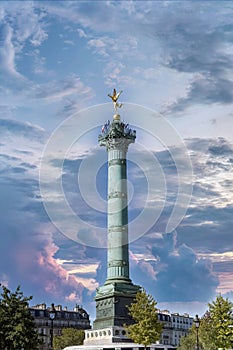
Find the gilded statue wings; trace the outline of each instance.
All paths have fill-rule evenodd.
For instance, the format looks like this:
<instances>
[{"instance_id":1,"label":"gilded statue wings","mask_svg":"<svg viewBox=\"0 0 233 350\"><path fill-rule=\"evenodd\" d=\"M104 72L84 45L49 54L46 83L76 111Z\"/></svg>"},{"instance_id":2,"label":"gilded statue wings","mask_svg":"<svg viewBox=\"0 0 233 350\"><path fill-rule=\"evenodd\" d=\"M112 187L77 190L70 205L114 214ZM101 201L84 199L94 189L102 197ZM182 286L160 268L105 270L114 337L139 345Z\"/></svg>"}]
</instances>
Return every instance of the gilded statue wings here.
<instances>
[{"instance_id":1,"label":"gilded statue wings","mask_svg":"<svg viewBox=\"0 0 233 350\"><path fill-rule=\"evenodd\" d=\"M108 94L108 95L112 100L113 102L117 102L118 99L120 95L123 91L121 89L121 91L117 93L115 88L114 87L113 94L113 95Z\"/></svg>"}]
</instances>

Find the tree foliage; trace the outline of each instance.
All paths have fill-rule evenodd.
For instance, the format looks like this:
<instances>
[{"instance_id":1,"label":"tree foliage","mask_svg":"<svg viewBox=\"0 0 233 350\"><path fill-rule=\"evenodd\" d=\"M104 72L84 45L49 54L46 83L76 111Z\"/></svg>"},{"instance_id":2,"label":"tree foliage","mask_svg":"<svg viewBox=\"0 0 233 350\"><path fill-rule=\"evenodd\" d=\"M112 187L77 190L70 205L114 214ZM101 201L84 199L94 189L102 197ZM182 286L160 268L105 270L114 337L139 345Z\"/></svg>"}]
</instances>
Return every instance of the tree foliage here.
<instances>
[{"instance_id":1,"label":"tree foliage","mask_svg":"<svg viewBox=\"0 0 233 350\"><path fill-rule=\"evenodd\" d=\"M230 349L233 344L233 314L232 310L233 306L233 303L219 295L216 300L209 304L210 323L212 332L215 338L216 346L219 348Z\"/></svg>"},{"instance_id":2,"label":"tree foliage","mask_svg":"<svg viewBox=\"0 0 233 350\"><path fill-rule=\"evenodd\" d=\"M35 329L35 323L33 318L30 314L28 307L28 303L33 297L25 297L20 289L20 286L18 286L15 292L11 292L6 286L2 286L3 291L1 295L0 304L0 349L15 350L23 349L28 350L32 350L37 349L40 342L38 334Z\"/></svg>"},{"instance_id":3,"label":"tree foliage","mask_svg":"<svg viewBox=\"0 0 233 350\"><path fill-rule=\"evenodd\" d=\"M134 301L129 307L128 305L129 315L133 318L134 324L126 326L125 327L129 337L131 339L136 343L143 344L145 347L159 340L162 330L162 326L160 322L159 324L157 310L156 306L157 304L151 295L147 294L143 288L142 290L137 293Z\"/></svg>"},{"instance_id":4,"label":"tree foliage","mask_svg":"<svg viewBox=\"0 0 233 350\"><path fill-rule=\"evenodd\" d=\"M196 342L196 338L195 327L194 324L190 330L188 335L181 338L180 342L180 346L177 348L180 350L194 350L195 348Z\"/></svg>"},{"instance_id":5,"label":"tree foliage","mask_svg":"<svg viewBox=\"0 0 233 350\"><path fill-rule=\"evenodd\" d=\"M69 328L64 328L62 331L62 335L58 336L54 336L53 343L53 349L56 350L61 350L68 346L77 345L81 345L83 344L84 336L84 331L79 329Z\"/></svg>"},{"instance_id":6,"label":"tree foliage","mask_svg":"<svg viewBox=\"0 0 233 350\"><path fill-rule=\"evenodd\" d=\"M216 298L216 300L208 304L209 308L204 315L201 320L199 331L199 341L200 349L205 350L211 350L220 348L224 349L231 349L233 346L233 314L232 310L233 306L233 303L219 295ZM195 348L196 342L196 333L197 331L195 325L193 325L187 337L183 337L179 346L177 350L190 350Z\"/></svg>"}]
</instances>

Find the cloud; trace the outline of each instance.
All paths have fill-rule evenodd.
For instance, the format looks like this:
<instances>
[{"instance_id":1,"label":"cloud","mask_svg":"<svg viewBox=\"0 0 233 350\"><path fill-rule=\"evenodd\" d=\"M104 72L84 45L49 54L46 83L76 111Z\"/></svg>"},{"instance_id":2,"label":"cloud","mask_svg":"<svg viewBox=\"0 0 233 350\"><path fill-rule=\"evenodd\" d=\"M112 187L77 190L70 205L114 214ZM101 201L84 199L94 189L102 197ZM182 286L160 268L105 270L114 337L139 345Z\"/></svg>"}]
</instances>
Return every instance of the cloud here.
<instances>
[{"instance_id":1,"label":"cloud","mask_svg":"<svg viewBox=\"0 0 233 350\"><path fill-rule=\"evenodd\" d=\"M156 156L160 163L166 176L166 182L168 186L168 193L166 203L159 219L147 234L130 246L133 255L132 264L132 271L133 279L138 283L143 285L161 302L196 301L206 302L218 291L230 291L232 284L230 273L232 266L232 244L231 233L233 209L231 191L229 191L229 183L232 183L232 144L222 137L214 139L191 139L186 141L190 153L193 166L193 191L191 203L183 220L177 228L177 232L170 235L162 235L176 197L173 196L176 173L175 165L167 151L157 152ZM138 181L134 175L134 182ZM218 259L214 256L218 252ZM142 246L147 248L142 250Z\"/></svg>"},{"instance_id":2,"label":"cloud","mask_svg":"<svg viewBox=\"0 0 233 350\"><path fill-rule=\"evenodd\" d=\"M212 264L210 260L199 258L191 248L184 244L178 245L176 241L177 235L174 231L173 233L160 235L160 239L153 239L153 233L147 241L147 248L154 257L155 260L139 261L136 267L133 268L132 275L135 276L135 280L140 281L155 297L158 302L176 302L199 301L206 302L214 294L219 282L217 277L214 273ZM153 273L150 272L152 268Z\"/></svg>"},{"instance_id":3,"label":"cloud","mask_svg":"<svg viewBox=\"0 0 233 350\"><path fill-rule=\"evenodd\" d=\"M156 238L153 230L163 233L171 210L171 206L175 199L174 187L176 176L176 168L167 151L157 152L156 157L160 163L166 176L166 182L168 186L168 193L165 207L158 221L150 231L150 234L144 235L142 239L132 245L132 251L134 255L142 254L141 246L148 247L144 257L137 258L137 268L133 267L133 274L135 281L145 286L160 300L170 301L175 299L180 300L188 298L188 294L195 301L195 295L189 289L185 295L183 280L178 281L179 273L187 281L192 284L188 277L189 273L196 285L201 285L198 298L204 302L214 294L215 290L231 288L231 280L229 275L224 275L219 269L219 265L208 252L219 252L221 262L225 251L232 251L231 229L233 212L231 191L229 192L229 182L232 183L232 145L226 139L218 138L214 139L191 139L186 141L190 153L193 166L193 174L194 188L191 202L186 215L177 229L177 243L170 237L165 235L163 243ZM223 264L222 271L230 262L226 256L227 261ZM204 282L205 278L199 279L200 275L208 277L208 283ZM185 266L189 267L190 271L185 271ZM151 251L157 256L151 257ZM200 255L205 252L205 259ZM138 181L134 174L134 182ZM179 283L182 290L178 290ZM170 252L167 257L165 252ZM170 295L168 290L173 291Z\"/></svg>"},{"instance_id":4,"label":"cloud","mask_svg":"<svg viewBox=\"0 0 233 350\"><path fill-rule=\"evenodd\" d=\"M78 35L82 38L88 38L88 36L83 29L79 28L77 29Z\"/></svg>"},{"instance_id":5,"label":"cloud","mask_svg":"<svg viewBox=\"0 0 233 350\"><path fill-rule=\"evenodd\" d=\"M170 106L170 111L181 111L193 104L206 104L219 103L228 104L233 102L233 95L231 94L232 82L229 73L233 68L232 49L233 22L231 17L227 13L231 11L232 5L223 8L219 3L208 4L210 3L180 2L177 3L170 3L166 9L159 12L157 20L154 24L154 34L160 41L165 50L163 65L179 72L192 74L190 83L187 87L185 96L178 98L176 102ZM158 27L162 25L163 31ZM149 26L153 27L150 22Z\"/></svg>"},{"instance_id":6,"label":"cloud","mask_svg":"<svg viewBox=\"0 0 233 350\"><path fill-rule=\"evenodd\" d=\"M40 140L41 142L44 136L44 129L36 125L34 125L28 122L21 122L16 120L10 119L0 119L0 132L1 138L7 140L7 137L14 135L14 137L16 136L20 136L23 138L28 138L39 141Z\"/></svg>"},{"instance_id":7,"label":"cloud","mask_svg":"<svg viewBox=\"0 0 233 350\"><path fill-rule=\"evenodd\" d=\"M90 87L85 87L83 83L81 81L79 77L72 75L61 81L60 82L54 81L52 81L46 84L41 85L37 91L36 94L37 98L42 98L47 100L50 102L58 101L69 96L74 94L77 95L88 95L91 91Z\"/></svg>"},{"instance_id":8,"label":"cloud","mask_svg":"<svg viewBox=\"0 0 233 350\"><path fill-rule=\"evenodd\" d=\"M40 5L32 2L13 2L9 5L1 4L3 12L2 31L3 44L0 51L1 70L3 74L1 103L12 117L17 115L18 108L28 111L30 107L32 115L28 118L36 118L36 114L34 108L38 106L37 110L41 112L40 115L51 113L51 109L57 109L57 114L64 116L64 112L72 113L83 106L83 103L93 95L90 88L82 83L79 77L74 74L70 74L55 80L54 69L48 67L48 57L42 54L41 49L42 44L46 41L51 42L49 27L46 19L51 15L46 12L46 7ZM40 82L37 81L35 74L40 74ZM47 106L48 102L52 105L49 112ZM67 37L66 43L71 43L70 37ZM59 101L61 105L54 107Z\"/></svg>"},{"instance_id":9,"label":"cloud","mask_svg":"<svg viewBox=\"0 0 233 350\"><path fill-rule=\"evenodd\" d=\"M12 28L8 25L4 25L6 26L2 26L1 30L2 32L2 36L4 37L3 44L0 49L0 68L2 73L7 73L12 77L21 79L22 78L21 74L17 71L15 63L15 50L14 46L12 42L13 32Z\"/></svg>"},{"instance_id":10,"label":"cloud","mask_svg":"<svg viewBox=\"0 0 233 350\"><path fill-rule=\"evenodd\" d=\"M1 70L5 77L17 79L21 82L25 80L23 73L20 73L18 68L17 61L21 55L24 47L27 43L33 46L40 46L43 41L47 39L47 34L44 28L43 15L42 11L38 11L34 6L32 2L21 3L19 2L14 2L9 5L1 4L2 12L2 24L1 28L2 36L2 43L0 51Z\"/></svg>"},{"instance_id":11,"label":"cloud","mask_svg":"<svg viewBox=\"0 0 233 350\"><path fill-rule=\"evenodd\" d=\"M22 49L22 45L23 46L27 40L34 46L40 46L48 37L46 30L47 25L44 19L45 14L43 10L39 11L33 2L29 2L25 3L16 2L6 7L5 11L8 18L14 18L14 28L15 38L18 43L18 49Z\"/></svg>"},{"instance_id":12,"label":"cloud","mask_svg":"<svg viewBox=\"0 0 233 350\"><path fill-rule=\"evenodd\" d=\"M183 89L179 87L180 94L176 94L176 101L172 96L172 102L165 107L167 112L179 112L193 104L210 104L220 102L227 104L232 103L232 84L229 72L231 72L233 63L231 49L233 22L228 14L232 7L230 3L225 6L221 6L217 3L212 4L196 2L180 2L167 3L161 2L147 3L143 5L139 2L135 3L93 2L77 3L73 2L53 3L12 3L9 9L3 6L5 15L4 22L9 27L8 40L8 48L11 59L9 67L16 72L15 55L16 50L18 59L24 45L29 44L33 47L39 47L44 42L50 40L48 21L55 22L59 25L70 24L67 28L69 33L77 32L85 44L85 48L89 48L94 54L98 53L100 61L106 63L103 72L106 85L117 84L132 86L138 85L142 90L145 81L151 84L152 76L155 82L157 80L155 72L160 72L164 67L171 72L170 79L173 72L185 74L190 78L184 94ZM9 17L14 19L14 26L10 25ZM138 66L138 73L135 77L134 66ZM60 96L61 91L54 94L55 99ZM145 58L150 57L149 63L145 65ZM67 42L71 43L71 37L66 37ZM109 66L112 61L116 69ZM46 72L44 64L42 71ZM41 54L40 59L45 59Z\"/></svg>"},{"instance_id":13,"label":"cloud","mask_svg":"<svg viewBox=\"0 0 233 350\"><path fill-rule=\"evenodd\" d=\"M228 13L232 8L231 4L226 8L221 6L217 3L212 4L189 2L175 2L167 4L155 2L148 4L143 10L139 2L132 5L121 3L118 8L123 9L116 12L114 4L109 5L108 11L112 7L112 20L108 27L108 35L101 36L101 33L106 31L98 23L101 5L96 12L92 26L86 19L83 24L90 29L94 28L100 35L89 40L88 45L103 58L114 57L114 64L116 68L123 64L125 69L118 69L117 73L119 81L106 77L107 86L112 82L130 85L135 84L135 78L126 57L132 54L137 58L137 62L142 71L154 73L154 69L160 71L162 66L179 73L186 73L189 77L189 83L186 87L186 91L181 95L166 108L166 113L182 111L194 104L209 104L218 103L229 104L233 102L231 74L233 64L232 53L233 22ZM146 51L151 57L151 67L144 67L141 61ZM151 80L151 75L147 76L141 73L141 80ZM135 34L122 37L121 31ZM80 10L85 18L85 5ZM130 21L127 20L126 13L130 14ZM115 30L115 24L118 19L119 25ZM109 75L115 70L111 69ZM137 83L142 85L137 78ZM108 76L106 69L104 74ZM105 18L105 23L109 20Z\"/></svg>"},{"instance_id":14,"label":"cloud","mask_svg":"<svg viewBox=\"0 0 233 350\"><path fill-rule=\"evenodd\" d=\"M92 299L92 295L98 285L96 281L97 270L101 260L101 253L97 254L95 250L77 244L64 237L54 228L44 208L39 189L38 174L40 158L46 136L43 129L32 124L20 122L14 120L2 119L0 123L0 132L2 139L2 152L1 156L4 161L1 176L2 180L0 184L1 190L0 206L2 215L1 228L1 246L0 250L1 260L1 279L11 288L20 283L27 294L34 294L34 302L41 302L46 294L48 300L67 303L89 303ZM64 172L70 174L66 181L71 180L76 183L75 172L79 159L74 162L71 154L71 160L64 163ZM69 265L66 261L60 262L60 253L63 258L73 262ZM70 195L75 189L73 184L69 189ZM28 150L28 141L32 147ZM82 159L84 154L79 150ZM52 166L57 166L55 161ZM16 143L21 146L16 147ZM66 247L69 248L67 253ZM73 246L73 250L69 247Z\"/></svg>"},{"instance_id":15,"label":"cloud","mask_svg":"<svg viewBox=\"0 0 233 350\"><path fill-rule=\"evenodd\" d=\"M229 183L232 179L232 159L233 145L226 139L219 137L218 138L206 139L194 138L186 141L186 143L190 153L194 171L194 191L191 206L195 205L198 200L199 209L202 205L207 206L225 207L232 204L232 197L229 191ZM206 200L209 196L209 201L207 205Z\"/></svg>"},{"instance_id":16,"label":"cloud","mask_svg":"<svg viewBox=\"0 0 233 350\"><path fill-rule=\"evenodd\" d=\"M38 175L39 158L45 135L44 130L34 125L27 123L19 122L12 120L1 120L1 133L3 145L2 150L8 153L1 155L4 160L0 185L1 189L0 207L2 215L1 222L1 245L0 249L1 261L1 280L7 282L10 288L14 288L16 284L21 284L26 293L31 294L35 294L38 302L42 301L46 292L48 298L54 298L58 302L63 298L68 298L75 293L77 302L81 302L86 289L83 283L74 275L69 275L67 271L57 262L55 256L59 248L53 241L53 235L56 235L56 231L51 224L43 206L39 190ZM30 153L24 145L28 145L29 141L31 145ZM16 146L20 138L20 148Z\"/></svg>"},{"instance_id":17,"label":"cloud","mask_svg":"<svg viewBox=\"0 0 233 350\"><path fill-rule=\"evenodd\" d=\"M48 298L58 301L75 293L77 302L81 302L83 293L86 287L75 275L69 275L67 271L56 261L55 255L58 250L58 246L53 243L53 236L56 232L50 222L42 205L39 193L38 182L20 178L18 176L1 182L1 210L3 217L1 221L1 271L8 279L9 286L14 287L15 283L20 284L27 293L35 295L38 302L44 299L45 292ZM14 217L13 221L10 219Z\"/></svg>"},{"instance_id":18,"label":"cloud","mask_svg":"<svg viewBox=\"0 0 233 350\"><path fill-rule=\"evenodd\" d=\"M134 55L137 51L137 41L135 37L133 36L128 35L124 35L124 37L120 36L115 38L104 36L100 36L99 38L91 39L87 42L87 45L91 50L92 48L94 53L98 53L101 56L108 57L112 56L114 57L114 61L116 62L123 56L130 56Z\"/></svg>"},{"instance_id":19,"label":"cloud","mask_svg":"<svg viewBox=\"0 0 233 350\"><path fill-rule=\"evenodd\" d=\"M4 286L8 287L9 279L8 281L8 276L6 274L2 273L0 275L0 285L4 285Z\"/></svg>"},{"instance_id":20,"label":"cloud","mask_svg":"<svg viewBox=\"0 0 233 350\"><path fill-rule=\"evenodd\" d=\"M197 254L210 249L207 243L211 240L213 249L225 249L231 243L229 234L232 220L232 207L228 205L231 197L226 181L232 166L231 157L232 145L223 138L217 139L192 139L186 141L192 158L195 184L192 202L186 217L177 229L177 234L162 235L169 215L176 199L177 170L174 161L167 150L153 151L157 161L161 164L167 183L168 190L166 203L160 219L148 234L133 244L131 248L134 259L132 274L135 283L143 284L160 301L200 300L204 302L221 286L221 272L211 261L211 255L205 259ZM52 226L42 205L38 184L38 164L35 158L40 156L39 150L43 142L44 131L36 125L9 120L1 120L2 132L2 144L9 149L9 143L12 139L11 151L3 154L6 167L1 192L1 208L4 218L2 229L9 234L3 238L2 253L11 246L12 248L2 260L4 268L2 272L9 280L9 286L15 281L23 280L27 289L32 288L40 299L45 290L51 295L55 294L53 286L60 286L60 292L54 296L58 299L63 297L66 301L74 299L90 301L98 281L100 283L104 282L106 270L106 257L101 249L93 249L75 244L71 250L66 239L56 238L60 235ZM63 188L71 205L82 214L83 220L95 225L105 225L104 219L97 211L93 211L81 198L77 184L77 172L82 160L88 155L76 145L77 151L69 150L60 175L63 182ZM133 166L128 167L135 189L140 189L135 205L129 210L142 209L142 202L139 197L143 195L143 172ZM75 273L73 267L55 260L60 258L78 265ZM101 188L106 179L102 172L98 186ZM83 260L92 268L88 271L83 271ZM216 179L219 173L224 180L220 187ZM153 164L147 161L147 171L153 172ZM13 145L13 141L17 140L21 137L20 148ZM95 230L84 232L97 239ZM50 168L57 167L56 153ZM49 198L56 208L58 198ZM174 153L182 159L181 151L177 148ZM94 148L89 151L98 157L98 151ZM31 141L30 153L24 145ZM28 171L34 171L33 176L29 175ZM13 265L8 267L7 262L11 261ZM155 192L155 202L159 193ZM11 266L17 266L14 272ZM59 219L63 220L62 211ZM14 223L10 222L13 214ZM37 279L42 274L44 279ZM208 204L214 199L213 205ZM191 287L185 288L185 283ZM67 252L64 246L68 245Z\"/></svg>"},{"instance_id":21,"label":"cloud","mask_svg":"<svg viewBox=\"0 0 233 350\"><path fill-rule=\"evenodd\" d=\"M105 80L105 84L109 87L112 88L112 86L128 86L126 85L131 84L134 80L127 70L127 66L126 66L122 63L118 61L111 61L109 62L108 62L103 72Z\"/></svg>"},{"instance_id":22,"label":"cloud","mask_svg":"<svg viewBox=\"0 0 233 350\"><path fill-rule=\"evenodd\" d=\"M27 122L22 122L11 119L0 119L0 134L2 143L0 155L1 163L0 172L1 170L1 184L4 184L3 193L9 184L10 189L12 186L16 188L20 191L24 191L24 186L30 185L34 188L34 184L37 183L38 171L38 167L43 146L46 139L46 135L45 130L38 126ZM28 147L29 142L31 147L29 151Z\"/></svg>"},{"instance_id":23,"label":"cloud","mask_svg":"<svg viewBox=\"0 0 233 350\"><path fill-rule=\"evenodd\" d=\"M230 225L231 208L232 198L229 186L231 182L232 172L231 152L232 146L225 139L192 139L186 141L190 153L193 166L193 192L191 202L188 208L188 213L184 216L179 228L183 238L183 233L190 230L194 232L201 232L208 227L216 235L221 226ZM175 204L179 207L183 209L184 201L176 203L177 199L179 175L177 169L175 160L167 150L152 153L155 158L147 158L147 155L142 152L135 153L138 160L142 158L146 160L147 168L141 170L134 163L129 163L128 169L129 173L128 179L133 186L132 199L130 196L130 210L129 212L130 224L141 214L148 200L147 196L148 186L146 176L153 176L153 185L155 187L150 188L150 203L148 203L151 213L154 217L154 223L151 228L151 232L157 231L164 232L168 221ZM78 210L82 218L93 224L101 227L106 224L104 216L99 212L93 209L86 201L86 199L90 200L97 210L100 199L98 196L98 191L101 190L104 196L103 184L106 179L106 170L98 173L97 180L94 175L93 181L97 181L97 189L97 193L85 191L85 198L80 195L80 190L77 186L76 179L76 174L79 170L83 157L83 153L79 160L65 161L62 178L63 178L63 188L66 198L74 211L77 212L76 202L80 203ZM181 150L172 148L173 156L182 164L182 155ZM155 166L155 159L160 164L162 171L162 175L166 184L166 190L159 181L161 177L158 166ZM101 150L93 149L92 157L96 159L100 159ZM82 189L90 187L89 179L83 177ZM164 207L158 219L156 210L162 205ZM191 177L188 175L182 179L190 185ZM145 232L145 222L140 222L141 232ZM184 197L186 188L184 183L183 192ZM184 163L183 165L182 172L185 172ZM196 236L190 235L185 239ZM226 237L228 231L224 230ZM153 175L156 171L157 177Z\"/></svg>"},{"instance_id":24,"label":"cloud","mask_svg":"<svg viewBox=\"0 0 233 350\"><path fill-rule=\"evenodd\" d=\"M179 98L176 102L171 104L169 107L171 111L176 112L182 111L187 108L191 105L196 104L210 104L222 102L220 103L224 104L231 104L233 101L233 97L232 90L233 84L230 80L215 76L214 77L210 77L204 75L194 78L187 89L186 96Z\"/></svg>"},{"instance_id":25,"label":"cloud","mask_svg":"<svg viewBox=\"0 0 233 350\"><path fill-rule=\"evenodd\" d=\"M193 250L185 245L184 244L176 248L174 235L169 235L164 237L164 245L162 248L152 247L152 253L160 258L159 265L161 265L161 270L157 275L157 288L158 298L163 301L169 299L169 301L191 301L195 300L202 301L208 301L211 296L214 295L218 283L218 279L216 275L214 275L211 262L205 259L198 259ZM203 280L209 281L203 285ZM166 284L169 287L165 289Z\"/></svg>"}]
</instances>

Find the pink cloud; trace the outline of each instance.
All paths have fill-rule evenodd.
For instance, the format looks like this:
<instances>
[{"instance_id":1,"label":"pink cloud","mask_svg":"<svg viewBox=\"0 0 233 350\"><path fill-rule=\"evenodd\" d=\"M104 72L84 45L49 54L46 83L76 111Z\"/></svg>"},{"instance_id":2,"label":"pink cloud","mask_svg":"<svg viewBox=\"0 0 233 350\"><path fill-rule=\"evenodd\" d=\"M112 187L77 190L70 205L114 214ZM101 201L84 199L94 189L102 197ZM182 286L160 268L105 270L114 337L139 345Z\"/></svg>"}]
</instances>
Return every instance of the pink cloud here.
<instances>
[{"instance_id":1,"label":"pink cloud","mask_svg":"<svg viewBox=\"0 0 233 350\"><path fill-rule=\"evenodd\" d=\"M40 236L36 236L32 235L26 242L19 242L15 254L15 268L18 279L32 282L34 288L37 288L47 295L54 298L64 300L75 301L80 302L82 298L82 294L85 288L83 284L74 276L69 276L66 270L61 265L57 263L56 258L54 257L59 248L53 243L51 234L47 235L43 234Z\"/></svg>"}]
</instances>

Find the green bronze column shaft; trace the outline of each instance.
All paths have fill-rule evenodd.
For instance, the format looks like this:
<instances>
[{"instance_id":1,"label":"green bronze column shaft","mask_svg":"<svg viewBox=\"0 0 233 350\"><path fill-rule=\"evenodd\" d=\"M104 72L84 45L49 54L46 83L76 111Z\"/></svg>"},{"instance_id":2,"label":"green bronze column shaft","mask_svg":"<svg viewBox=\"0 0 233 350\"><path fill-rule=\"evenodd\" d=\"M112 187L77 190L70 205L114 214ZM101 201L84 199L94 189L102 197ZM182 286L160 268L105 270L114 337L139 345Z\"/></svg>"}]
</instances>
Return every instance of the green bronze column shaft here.
<instances>
[{"instance_id":1,"label":"green bronze column shaft","mask_svg":"<svg viewBox=\"0 0 233 350\"><path fill-rule=\"evenodd\" d=\"M127 191L126 154L126 146L124 142L115 144L112 141L111 147L108 151L108 259L107 280L116 279L129 279L129 268L128 245L128 214Z\"/></svg>"},{"instance_id":2,"label":"green bronze column shaft","mask_svg":"<svg viewBox=\"0 0 233 350\"><path fill-rule=\"evenodd\" d=\"M106 147L108 152L108 262L107 279L105 284L111 283L113 280L118 282L122 281L127 282L127 281L131 282L129 278L129 267L128 244L128 210L127 187L127 169L126 156L129 144L134 142L136 137L136 132L129 129L127 124L121 122L120 117L117 113L116 115L114 115L112 123L109 123L105 134L99 138L100 144L101 145Z\"/></svg>"}]
</instances>

